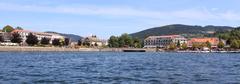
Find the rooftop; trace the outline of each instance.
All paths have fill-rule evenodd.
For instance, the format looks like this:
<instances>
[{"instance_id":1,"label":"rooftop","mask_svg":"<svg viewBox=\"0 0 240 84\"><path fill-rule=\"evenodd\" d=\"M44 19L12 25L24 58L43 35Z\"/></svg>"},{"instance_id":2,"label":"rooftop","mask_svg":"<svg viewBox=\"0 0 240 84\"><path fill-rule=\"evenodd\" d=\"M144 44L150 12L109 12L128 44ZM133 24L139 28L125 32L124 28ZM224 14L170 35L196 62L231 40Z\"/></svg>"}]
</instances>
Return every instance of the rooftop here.
<instances>
[{"instance_id":1,"label":"rooftop","mask_svg":"<svg viewBox=\"0 0 240 84\"><path fill-rule=\"evenodd\" d=\"M192 42L190 43L194 42L203 43L209 41L207 42L213 43L217 43L219 41L218 38L193 38L188 42Z\"/></svg>"},{"instance_id":2,"label":"rooftop","mask_svg":"<svg viewBox=\"0 0 240 84\"><path fill-rule=\"evenodd\" d=\"M14 30L10 33L21 32L25 32L30 33L28 32L32 32L34 31L24 30L20 30L16 29Z\"/></svg>"},{"instance_id":3,"label":"rooftop","mask_svg":"<svg viewBox=\"0 0 240 84\"><path fill-rule=\"evenodd\" d=\"M85 37L90 41L101 42L104 41L100 39L95 35L91 35L93 36Z\"/></svg>"},{"instance_id":4,"label":"rooftop","mask_svg":"<svg viewBox=\"0 0 240 84\"><path fill-rule=\"evenodd\" d=\"M20 32L33 33L39 35L43 35L54 36L52 35L57 36L55 35L60 36L61 36L61 35L54 33L50 33L40 32L36 32L28 30L18 30L16 29L11 32L12 33L16 32Z\"/></svg>"},{"instance_id":5,"label":"rooftop","mask_svg":"<svg viewBox=\"0 0 240 84\"><path fill-rule=\"evenodd\" d=\"M160 36L150 36L146 39L150 39L161 38L171 38L184 37L180 35L162 35Z\"/></svg>"}]
</instances>

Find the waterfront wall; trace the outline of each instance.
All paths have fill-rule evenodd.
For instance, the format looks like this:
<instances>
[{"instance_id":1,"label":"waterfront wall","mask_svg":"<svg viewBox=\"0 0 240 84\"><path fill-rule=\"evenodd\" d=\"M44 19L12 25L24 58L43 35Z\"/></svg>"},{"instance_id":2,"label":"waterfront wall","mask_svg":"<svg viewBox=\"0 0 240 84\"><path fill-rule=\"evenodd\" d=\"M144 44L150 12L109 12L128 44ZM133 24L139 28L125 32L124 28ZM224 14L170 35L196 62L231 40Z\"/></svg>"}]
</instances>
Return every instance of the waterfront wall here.
<instances>
[{"instance_id":1,"label":"waterfront wall","mask_svg":"<svg viewBox=\"0 0 240 84\"><path fill-rule=\"evenodd\" d=\"M25 52L32 51L37 51L42 52L47 51L51 52L52 51L62 51L62 52L66 51L79 52L77 51L81 52L79 51L88 52L122 52L122 51L130 48L81 48L77 49L73 48L69 48L53 47L30 47L14 46L0 46L0 50L1 52L16 51L20 51L24 52L27 51ZM141 49L143 48L135 49L135 48L131 50L145 50L147 52L155 52L155 49Z\"/></svg>"}]
</instances>

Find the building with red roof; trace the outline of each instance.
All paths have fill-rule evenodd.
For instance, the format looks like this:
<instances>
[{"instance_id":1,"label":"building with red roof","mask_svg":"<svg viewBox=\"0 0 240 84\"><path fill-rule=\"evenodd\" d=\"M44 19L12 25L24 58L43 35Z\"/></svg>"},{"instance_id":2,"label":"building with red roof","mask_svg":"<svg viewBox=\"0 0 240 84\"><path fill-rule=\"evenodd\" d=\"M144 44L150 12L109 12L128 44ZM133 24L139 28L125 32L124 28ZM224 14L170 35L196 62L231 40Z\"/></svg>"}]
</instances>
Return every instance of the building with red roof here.
<instances>
[{"instance_id":1,"label":"building with red roof","mask_svg":"<svg viewBox=\"0 0 240 84\"><path fill-rule=\"evenodd\" d=\"M212 46L213 47L217 47L218 43L219 43L219 39L217 38L192 38L192 39L188 41L188 46L191 47L193 47L191 46L195 43L196 44L202 44L208 42L210 42Z\"/></svg>"}]
</instances>

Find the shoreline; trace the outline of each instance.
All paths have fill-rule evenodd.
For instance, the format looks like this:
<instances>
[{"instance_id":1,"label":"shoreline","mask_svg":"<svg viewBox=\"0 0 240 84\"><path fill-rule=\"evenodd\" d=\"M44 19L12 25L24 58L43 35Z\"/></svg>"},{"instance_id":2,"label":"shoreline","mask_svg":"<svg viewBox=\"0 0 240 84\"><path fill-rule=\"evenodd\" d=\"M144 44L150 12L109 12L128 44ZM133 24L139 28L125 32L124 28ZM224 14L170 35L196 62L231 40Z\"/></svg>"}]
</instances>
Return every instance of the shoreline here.
<instances>
[{"instance_id":1,"label":"shoreline","mask_svg":"<svg viewBox=\"0 0 240 84\"><path fill-rule=\"evenodd\" d=\"M175 51L178 53L240 53L240 51Z\"/></svg>"},{"instance_id":2,"label":"shoreline","mask_svg":"<svg viewBox=\"0 0 240 84\"><path fill-rule=\"evenodd\" d=\"M126 50L136 50L134 51L144 50L146 52L165 52L182 53L240 53L240 51L156 51L156 49L152 49L138 48L77 48L79 49L72 48L56 47L38 47L22 46L0 46L0 52L124 52Z\"/></svg>"},{"instance_id":3,"label":"shoreline","mask_svg":"<svg viewBox=\"0 0 240 84\"><path fill-rule=\"evenodd\" d=\"M0 52L123 52L125 50L145 50L147 52L156 52L156 50L154 49L150 49L134 48L76 48L78 49L72 48L56 47L38 47L22 46L0 46Z\"/></svg>"}]
</instances>

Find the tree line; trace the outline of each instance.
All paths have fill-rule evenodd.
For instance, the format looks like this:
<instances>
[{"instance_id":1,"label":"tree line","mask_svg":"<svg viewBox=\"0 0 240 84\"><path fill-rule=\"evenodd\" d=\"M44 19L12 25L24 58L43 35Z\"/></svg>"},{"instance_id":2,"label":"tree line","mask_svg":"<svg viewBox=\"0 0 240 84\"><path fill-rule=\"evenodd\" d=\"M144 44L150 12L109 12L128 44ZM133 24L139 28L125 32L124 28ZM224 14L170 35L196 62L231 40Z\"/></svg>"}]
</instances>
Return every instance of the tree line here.
<instances>
[{"instance_id":1,"label":"tree line","mask_svg":"<svg viewBox=\"0 0 240 84\"><path fill-rule=\"evenodd\" d=\"M30 46L41 45L50 45L51 38L49 38L45 37L40 40L38 40L38 37L32 33L29 33L25 42ZM53 46L65 46L69 45L70 41L70 39L68 38L65 38L61 39L53 39L51 43L52 43ZM20 34L19 34L15 32L13 33L11 33L11 37L10 41L13 43L17 43L19 44L23 42L23 40ZM16 29L21 30L23 30L23 28L19 27L14 28L8 25L6 26L2 29L3 32L7 32L9 33ZM2 36L0 36L0 42L4 42L4 37Z\"/></svg>"},{"instance_id":2,"label":"tree line","mask_svg":"<svg viewBox=\"0 0 240 84\"><path fill-rule=\"evenodd\" d=\"M226 40L226 45L227 45L231 46L229 47L235 49L240 49L240 27L237 28L231 31L221 32L220 32L216 34L220 39Z\"/></svg>"},{"instance_id":3,"label":"tree line","mask_svg":"<svg viewBox=\"0 0 240 84\"><path fill-rule=\"evenodd\" d=\"M27 38L25 42L30 46L41 45L50 45L50 43L51 39L46 37L45 37L40 40L38 40L37 36L31 33L29 33L29 36L28 34ZM69 38L59 39L55 38L57 39L53 39L51 43L53 44L51 45L58 46L65 46L69 45L70 40ZM19 44L23 42L21 37L22 36L17 33L13 33L12 35L11 42L13 43L17 43Z\"/></svg>"},{"instance_id":4,"label":"tree line","mask_svg":"<svg viewBox=\"0 0 240 84\"><path fill-rule=\"evenodd\" d=\"M205 47L209 48L211 50L212 49L212 45L209 41L201 43L192 43L192 46L190 47L188 47L187 43L180 44L179 40L177 43L170 43L170 45L166 48L169 50L177 50L175 49L184 50L189 50L187 49L191 50L195 50L202 49ZM223 41L219 41L218 45L217 43L217 48L221 49L225 47L225 45Z\"/></svg>"},{"instance_id":5,"label":"tree line","mask_svg":"<svg viewBox=\"0 0 240 84\"><path fill-rule=\"evenodd\" d=\"M131 36L126 33L124 34L122 34L122 35L118 37L119 36L111 36L108 41L108 47L113 48L119 48L126 47L141 48L142 47L142 43L140 39L131 37Z\"/></svg>"},{"instance_id":6,"label":"tree line","mask_svg":"<svg viewBox=\"0 0 240 84\"><path fill-rule=\"evenodd\" d=\"M29 33L25 42L30 46L41 45L50 45L50 43L51 39L49 38L47 38L45 37L40 40L38 40L37 36L31 33ZM58 46L65 46L69 45L70 40L69 38L59 39L55 38L57 39L53 39L51 43L53 44L51 45ZM12 33L11 42L13 43L17 43L19 44L23 42L21 35L17 33ZM4 42L4 39L1 35L0 38L0 42Z\"/></svg>"},{"instance_id":7,"label":"tree line","mask_svg":"<svg viewBox=\"0 0 240 84\"><path fill-rule=\"evenodd\" d=\"M98 43L96 42L92 44L89 38L88 37L83 39L78 40L77 46L78 44L78 46L87 47L99 47Z\"/></svg>"}]
</instances>

